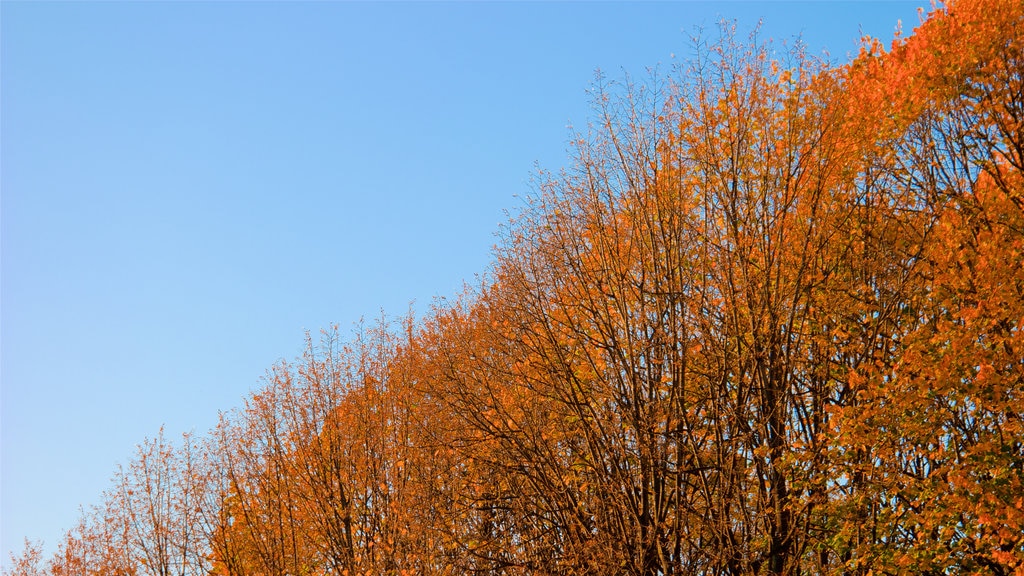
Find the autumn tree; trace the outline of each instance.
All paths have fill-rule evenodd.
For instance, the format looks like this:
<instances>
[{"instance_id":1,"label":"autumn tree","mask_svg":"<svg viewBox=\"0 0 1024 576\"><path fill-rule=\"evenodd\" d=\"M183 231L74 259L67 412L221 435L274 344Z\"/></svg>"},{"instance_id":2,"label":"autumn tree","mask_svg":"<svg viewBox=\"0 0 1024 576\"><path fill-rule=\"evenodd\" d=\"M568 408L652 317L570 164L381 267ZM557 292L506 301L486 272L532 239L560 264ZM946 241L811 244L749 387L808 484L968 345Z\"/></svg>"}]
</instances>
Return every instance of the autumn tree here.
<instances>
[{"instance_id":1,"label":"autumn tree","mask_svg":"<svg viewBox=\"0 0 1024 576\"><path fill-rule=\"evenodd\" d=\"M846 165L860 142L845 135L837 84L822 66L794 50L785 62L772 61L766 44L739 45L727 28L719 45L701 47L701 57L673 83L626 87L621 96L598 84L596 126L578 141L574 169L542 182L540 193L511 227L495 271L495 284L440 337L436 355L446 368L434 393L446 396L470 432L463 442L481 449L467 457L485 464L486 477L500 478L476 508L505 515L501 565L540 569L538 558L549 558L551 570L648 574L705 571L785 573L797 568L808 544L813 504L823 486L825 407L840 384L818 361L832 356L834 346L819 339L825 300L840 294L846 280L836 271L847 258L842 233L853 215L856 171Z\"/></svg>"},{"instance_id":2,"label":"autumn tree","mask_svg":"<svg viewBox=\"0 0 1024 576\"><path fill-rule=\"evenodd\" d=\"M965 255L963 238L951 245L942 234L972 227L948 222L979 210L974 182L1014 182L1019 85L1013 41L993 22L1015 21L1010 5L962 7L990 24L962 29L957 10L934 14L921 37L887 55L871 44L853 65L833 71L795 51L779 63L762 44L705 46L677 83L610 93L599 85L596 129L578 140L574 169L542 182L540 193L510 228L490 285L465 307L444 311L429 338L440 370L432 390L461 422L461 446L484 484L459 512L474 526L466 551L489 570L772 573L865 571L895 558L912 563L924 554L923 535L943 528L905 513L907 478L941 478L939 447L956 427L944 416L922 437L920 397L895 394L909 363L942 366L938 353L912 354L930 299L965 278L932 255ZM1012 394L993 417L1000 440L979 453L1008 453L998 471L1003 492L982 524L1007 517L1018 484ZM1010 258L1003 276L991 289L1006 310L1017 298L1015 227L999 209L1005 232L991 249ZM946 554L991 538L952 535L929 555ZM1014 350L1016 315L1002 316L1000 350ZM975 134L978 121L949 116L974 107L994 117L990 128ZM1011 525L1001 527L994 557L1009 554L1016 546ZM1005 70L993 90L970 69ZM957 491L945 479L929 489L936 500ZM938 57L914 57L914 43L931 45ZM951 38L974 38L974 48L961 53ZM1009 356L997 374L1014 375L1019 365ZM987 368L966 362L960 371L987 375ZM1008 208L1020 193L1004 184ZM979 84L969 90L950 82L951 77ZM973 333L965 342L983 342L992 337ZM958 490L976 496L981 484ZM949 384L962 393L963 375Z\"/></svg>"},{"instance_id":3,"label":"autumn tree","mask_svg":"<svg viewBox=\"0 0 1024 576\"><path fill-rule=\"evenodd\" d=\"M896 361L858 372L860 405L845 412L837 438L842 447L870 454L857 473L866 485L862 499L872 514L858 517L860 527L847 526L844 535L857 533L850 564L862 570L1008 574L1021 570L1024 559L1021 490L1024 485L1024 449L1020 443L1021 369L1020 326L1024 296L1021 183L1022 155L1022 42L1012 31L1024 25L1024 8L1017 2L959 2L931 16L913 36L895 44L890 54L866 54L853 64L855 84L866 94L879 94L881 86L894 86L896 97L877 107L908 126L889 146L897 160L886 168L896 194L915 199L934 224L926 238L917 241L919 283L900 311L907 329L898 343Z\"/></svg>"},{"instance_id":4,"label":"autumn tree","mask_svg":"<svg viewBox=\"0 0 1024 576\"><path fill-rule=\"evenodd\" d=\"M1024 39L1024 5L1017 0L959 0L935 9L910 38L897 37L889 49L869 38L852 63L836 66L724 26L716 42L695 38L695 57L666 76L653 71L647 81L595 82L593 123L574 137L570 167L540 176L534 193L506 227L486 279L452 303L439 302L424 319L362 327L346 342L329 329L295 361L278 363L241 409L226 413L208 437L173 446L161 436L143 443L99 506L90 510L45 565L31 545L15 563L14 574L430 574L1024 574L1024 335Z\"/></svg>"},{"instance_id":5,"label":"autumn tree","mask_svg":"<svg viewBox=\"0 0 1024 576\"><path fill-rule=\"evenodd\" d=\"M41 543L32 541L25 539L24 546L19 556L12 552L9 557L9 568L4 572L12 576L43 576L46 574L44 561L44 555Z\"/></svg>"},{"instance_id":6,"label":"autumn tree","mask_svg":"<svg viewBox=\"0 0 1024 576\"><path fill-rule=\"evenodd\" d=\"M135 457L126 468L121 468L115 477L114 488L108 496L108 518L125 538L123 551L129 564L136 567L139 575L170 576L184 576L205 574L209 572L207 542L202 536L200 524L204 500L201 492L203 485L197 480L202 473L202 460L191 435L186 433L180 446L166 441L162 429L157 436L140 444Z\"/></svg>"},{"instance_id":7,"label":"autumn tree","mask_svg":"<svg viewBox=\"0 0 1024 576\"><path fill-rule=\"evenodd\" d=\"M222 478L223 507L212 536L219 571L226 574L245 574L257 571L273 574L370 573L398 574L404 572L429 573L439 571L430 561L438 547L430 516L421 514L432 504L424 501L417 482L426 462L414 441L418 438L407 362L398 361L397 336L383 324L359 331L352 342L341 343L336 330L326 331L318 344L308 339L306 351L296 363L281 363L268 374L266 386L248 400L245 411L227 417L218 429L218 451L227 475Z\"/></svg>"}]
</instances>

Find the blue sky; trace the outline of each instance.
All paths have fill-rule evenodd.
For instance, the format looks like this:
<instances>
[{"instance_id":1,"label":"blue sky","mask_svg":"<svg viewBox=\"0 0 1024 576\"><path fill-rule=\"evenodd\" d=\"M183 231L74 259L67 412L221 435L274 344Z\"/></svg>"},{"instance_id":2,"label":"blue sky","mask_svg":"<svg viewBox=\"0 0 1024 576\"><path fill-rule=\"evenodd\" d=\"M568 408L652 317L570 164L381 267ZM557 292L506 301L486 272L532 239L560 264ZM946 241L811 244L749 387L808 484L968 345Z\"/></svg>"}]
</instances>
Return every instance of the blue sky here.
<instances>
[{"instance_id":1,"label":"blue sky","mask_svg":"<svg viewBox=\"0 0 1024 576\"><path fill-rule=\"evenodd\" d=\"M701 25L713 37L719 18L735 19L744 31L764 18L763 35L790 42L800 34L811 52L845 62L862 32L889 39L899 18L908 32L918 20L915 2L627 3L66 2L38 3L0 1L0 264L0 376L2 384L0 538L3 560L28 537L52 548L84 507L98 502L118 464L128 462L136 444L165 425L167 436L210 429L219 411L236 407L275 361L300 354L304 334L338 322L345 331L362 317L401 316L411 305L422 312L435 297L453 295L487 268L499 225L529 191L536 164L554 170L566 164L567 125L585 126L589 115L587 91L598 68L614 79L658 65L666 69L692 52L688 38Z\"/></svg>"}]
</instances>

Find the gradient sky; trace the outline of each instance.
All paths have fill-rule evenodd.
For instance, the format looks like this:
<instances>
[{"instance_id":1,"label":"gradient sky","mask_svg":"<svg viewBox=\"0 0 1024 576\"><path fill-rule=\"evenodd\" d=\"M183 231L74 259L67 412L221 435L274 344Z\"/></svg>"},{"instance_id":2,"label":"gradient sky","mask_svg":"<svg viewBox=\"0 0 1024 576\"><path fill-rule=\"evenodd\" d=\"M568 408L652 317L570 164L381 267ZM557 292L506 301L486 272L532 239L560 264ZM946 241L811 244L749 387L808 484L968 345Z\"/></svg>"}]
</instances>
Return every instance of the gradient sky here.
<instances>
[{"instance_id":1,"label":"gradient sky","mask_svg":"<svg viewBox=\"0 0 1024 576\"><path fill-rule=\"evenodd\" d=\"M301 353L304 334L338 322L346 333L360 317L402 316L411 306L423 313L435 297L452 296L488 268L498 226L529 192L535 165L556 170L565 164L569 124L584 128L589 117L588 91L597 68L614 80L656 65L666 70L692 53L689 37L700 26L713 38L720 18L734 19L743 31L764 19L761 36L791 42L800 34L810 51L844 63L864 32L889 40L899 18L908 33L918 19L915 2L694 3L522 3L22 2L0 1L0 196L2 200L0 362L2 389L0 484L0 542L3 560L28 537L52 550L85 505L97 504L118 464L128 463L136 444L165 425L168 438L210 429L219 411L236 407L275 361Z\"/></svg>"}]
</instances>

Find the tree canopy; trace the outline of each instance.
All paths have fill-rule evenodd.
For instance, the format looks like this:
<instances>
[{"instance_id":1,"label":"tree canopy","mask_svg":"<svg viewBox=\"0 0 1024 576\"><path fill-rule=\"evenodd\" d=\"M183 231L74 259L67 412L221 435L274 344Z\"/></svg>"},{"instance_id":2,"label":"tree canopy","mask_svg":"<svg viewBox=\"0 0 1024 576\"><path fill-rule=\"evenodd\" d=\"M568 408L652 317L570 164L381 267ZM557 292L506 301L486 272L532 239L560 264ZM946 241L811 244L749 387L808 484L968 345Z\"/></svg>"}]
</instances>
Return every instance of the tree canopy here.
<instances>
[{"instance_id":1,"label":"tree canopy","mask_svg":"<svg viewBox=\"0 0 1024 576\"><path fill-rule=\"evenodd\" d=\"M49 559L29 543L9 574L93 575L560 574L1024 574L1024 34L1024 5L1018 0L958 0L932 12L912 36L896 39L889 48L869 39L853 62L838 67L724 28L715 41L697 40L696 57L672 72L639 82L596 81L593 123L573 137L573 161L563 172L539 174L535 193L505 228L488 277L452 304L439 304L425 317L368 325L347 341L334 328L307 340L304 356L271 368L263 385L207 435L149 439Z\"/></svg>"}]
</instances>

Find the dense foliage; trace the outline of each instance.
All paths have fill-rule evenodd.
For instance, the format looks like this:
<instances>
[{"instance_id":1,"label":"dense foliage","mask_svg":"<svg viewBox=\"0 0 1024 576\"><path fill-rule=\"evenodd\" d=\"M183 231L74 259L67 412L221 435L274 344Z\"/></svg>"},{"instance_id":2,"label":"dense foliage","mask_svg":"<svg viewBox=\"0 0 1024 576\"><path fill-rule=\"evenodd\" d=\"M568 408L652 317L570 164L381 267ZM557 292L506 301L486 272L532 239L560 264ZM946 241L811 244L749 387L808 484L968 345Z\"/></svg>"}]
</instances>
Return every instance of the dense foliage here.
<instances>
[{"instance_id":1,"label":"dense foliage","mask_svg":"<svg viewBox=\"0 0 1024 576\"><path fill-rule=\"evenodd\" d=\"M930 14L913 36L895 41L889 51L869 41L854 62L839 68L724 31L718 43L700 44L690 64L644 85L597 85L593 127L575 138L573 165L560 174L542 174L537 192L506 229L488 280L452 305L440 305L426 318L366 328L345 344L333 330L308 343L304 357L271 369L265 385L207 435L172 444L161 435L144 443L104 497L47 559L32 544L13 562L10 574L94 575L555 574L1024 574L1024 4L1017 0L960 0Z\"/></svg>"}]
</instances>

